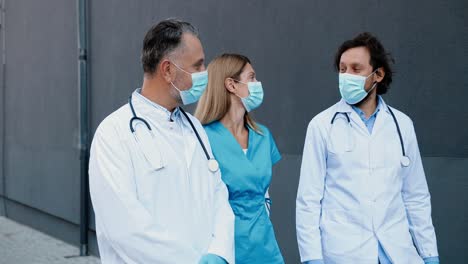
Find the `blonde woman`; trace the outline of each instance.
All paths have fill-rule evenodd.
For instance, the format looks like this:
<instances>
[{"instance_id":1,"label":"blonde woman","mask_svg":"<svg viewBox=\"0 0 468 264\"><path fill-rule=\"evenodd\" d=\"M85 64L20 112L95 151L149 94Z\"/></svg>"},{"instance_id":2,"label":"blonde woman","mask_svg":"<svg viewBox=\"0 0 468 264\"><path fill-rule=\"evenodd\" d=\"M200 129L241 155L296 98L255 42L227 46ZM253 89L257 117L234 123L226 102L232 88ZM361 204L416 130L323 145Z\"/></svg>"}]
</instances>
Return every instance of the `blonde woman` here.
<instances>
[{"instance_id":1,"label":"blonde woman","mask_svg":"<svg viewBox=\"0 0 468 264\"><path fill-rule=\"evenodd\" d=\"M236 217L235 224L235 252L236 263L285 263L282 256L275 237L272 224L269 218L269 200L267 192L272 178L272 166L282 158L268 129L254 121L248 113L261 105L263 98L263 90L260 82L256 80L255 72L249 59L245 56L234 54L223 54L212 61L208 67L208 85L198 104L195 115L204 126L212 147L213 153L220 165L222 178L229 190L229 200Z\"/></svg>"}]
</instances>

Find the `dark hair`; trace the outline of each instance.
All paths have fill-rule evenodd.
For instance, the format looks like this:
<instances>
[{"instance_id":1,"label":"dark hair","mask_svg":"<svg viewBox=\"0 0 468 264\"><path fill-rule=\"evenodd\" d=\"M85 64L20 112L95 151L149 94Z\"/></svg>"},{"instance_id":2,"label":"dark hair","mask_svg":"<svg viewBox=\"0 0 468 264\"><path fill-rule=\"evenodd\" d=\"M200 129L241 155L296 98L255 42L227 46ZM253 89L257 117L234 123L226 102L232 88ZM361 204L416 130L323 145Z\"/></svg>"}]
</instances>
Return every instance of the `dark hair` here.
<instances>
[{"instance_id":1,"label":"dark hair","mask_svg":"<svg viewBox=\"0 0 468 264\"><path fill-rule=\"evenodd\" d=\"M387 92L392 81L392 76L393 72L390 64L394 64L394 59L392 58L390 53L387 53L380 41L374 36L367 32L363 32L365 33L361 33L354 38L350 40L345 41L339 48L336 54L335 59L335 67L339 72L339 67L342 54L346 51L352 48L361 47L366 47L370 54L370 64L374 70L382 67L385 73L384 77L377 87L377 94L384 94Z\"/></svg>"},{"instance_id":2,"label":"dark hair","mask_svg":"<svg viewBox=\"0 0 468 264\"><path fill-rule=\"evenodd\" d=\"M151 74L155 72L162 58L179 47L183 33L188 32L198 37L198 32L194 26L189 23L175 19L168 19L160 22L149 29L144 38L141 56L141 60L144 72Z\"/></svg>"}]
</instances>

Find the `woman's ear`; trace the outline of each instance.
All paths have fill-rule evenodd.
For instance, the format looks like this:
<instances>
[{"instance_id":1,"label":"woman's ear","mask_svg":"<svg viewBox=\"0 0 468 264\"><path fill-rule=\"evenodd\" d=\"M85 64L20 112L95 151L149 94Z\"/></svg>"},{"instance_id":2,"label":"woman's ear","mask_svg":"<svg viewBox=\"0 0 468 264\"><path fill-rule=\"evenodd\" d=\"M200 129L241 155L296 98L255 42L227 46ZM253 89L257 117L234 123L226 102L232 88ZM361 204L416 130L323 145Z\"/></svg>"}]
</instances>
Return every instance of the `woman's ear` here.
<instances>
[{"instance_id":1,"label":"woman's ear","mask_svg":"<svg viewBox=\"0 0 468 264\"><path fill-rule=\"evenodd\" d=\"M226 78L224 83L225 87L230 93L234 93L236 92L236 88L234 84L236 82L231 78Z\"/></svg>"},{"instance_id":2,"label":"woman's ear","mask_svg":"<svg viewBox=\"0 0 468 264\"><path fill-rule=\"evenodd\" d=\"M383 79L385 75L385 71L384 71L383 67L379 67L381 68L378 68L374 76L374 81L380 83Z\"/></svg>"}]
</instances>

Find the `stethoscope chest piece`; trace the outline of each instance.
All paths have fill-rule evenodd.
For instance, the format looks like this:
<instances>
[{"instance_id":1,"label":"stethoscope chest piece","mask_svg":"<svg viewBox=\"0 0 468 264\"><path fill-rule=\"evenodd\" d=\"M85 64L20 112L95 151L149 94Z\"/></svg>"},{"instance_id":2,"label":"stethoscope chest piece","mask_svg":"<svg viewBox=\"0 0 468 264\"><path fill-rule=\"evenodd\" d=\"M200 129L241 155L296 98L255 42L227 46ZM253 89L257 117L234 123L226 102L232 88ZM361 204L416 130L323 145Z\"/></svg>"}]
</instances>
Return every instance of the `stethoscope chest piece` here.
<instances>
[{"instance_id":1,"label":"stethoscope chest piece","mask_svg":"<svg viewBox=\"0 0 468 264\"><path fill-rule=\"evenodd\" d=\"M217 160L213 159L209 159L208 162L208 168L212 173L213 171L213 173L218 171L219 169L219 162L218 164Z\"/></svg>"},{"instance_id":2,"label":"stethoscope chest piece","mask_svg":"<svg viewBox=\"0 0 468 264\"><path fill-rule=\"evenodd\" d=\"M401 165L404 167L408 167L410 165L410 161L409 157L405 156L402 156L401 159Z\"/></svg>"}]
</instances>

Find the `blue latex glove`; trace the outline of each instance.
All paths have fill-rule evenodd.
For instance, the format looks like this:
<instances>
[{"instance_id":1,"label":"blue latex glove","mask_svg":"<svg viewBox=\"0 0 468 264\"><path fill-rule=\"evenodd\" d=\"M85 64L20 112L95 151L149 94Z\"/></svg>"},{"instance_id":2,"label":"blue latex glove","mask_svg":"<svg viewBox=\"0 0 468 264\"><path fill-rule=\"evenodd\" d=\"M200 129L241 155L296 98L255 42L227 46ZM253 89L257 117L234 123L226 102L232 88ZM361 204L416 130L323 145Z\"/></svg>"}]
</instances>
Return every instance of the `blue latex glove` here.
<instances>
[{"instance_id":1,"label":"blue latex glove","mask_svg":"<svg viewBox=\"0 0 468 264\"><path fill-rule=\"evenodd\" d=\"M304 264L324 264L324 261L321 259L317 259L319 260L311 260L301 263Z\"/></svg>"},{"instance_id":2,"label":"blue latex glove","mask_svg":"<svg viewBox=\"0 0 468 264\"><path fill-rule=\"evenodd\" d=\"M424 260L425 264L439 264L440 262L438 257L428 257L430 258L425 258Z\"/></svg>"},{"instance_id":3,"label":"blue latex glove","mask_svg":"<svg viewBox=\"0 0 468 264\"><path fill-rule=\"evenodd\" d=\"M222 257L212 254L205 254L207 255L203 255L201 259L199 260L199 264L227 264L227 263Z\"/></svg>"}]
</instances>

